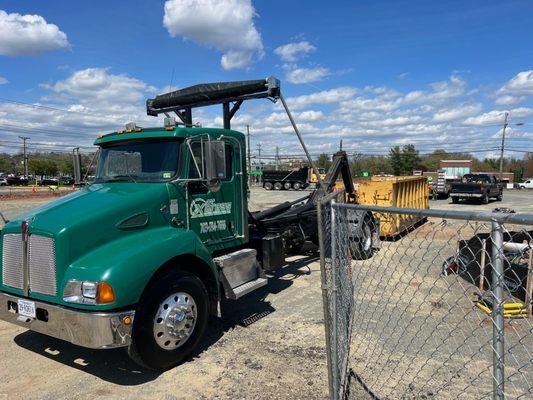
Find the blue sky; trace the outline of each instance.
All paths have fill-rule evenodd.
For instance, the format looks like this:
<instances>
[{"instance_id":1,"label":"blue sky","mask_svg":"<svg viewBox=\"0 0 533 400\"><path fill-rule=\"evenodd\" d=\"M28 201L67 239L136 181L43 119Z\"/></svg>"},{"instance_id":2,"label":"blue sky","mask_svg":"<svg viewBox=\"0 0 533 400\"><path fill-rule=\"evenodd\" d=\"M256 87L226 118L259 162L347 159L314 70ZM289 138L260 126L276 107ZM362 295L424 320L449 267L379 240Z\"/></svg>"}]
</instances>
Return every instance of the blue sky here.
<instances>
[{"instance_id":1,"label":"blue sky","mask_svg":"<svg viewBox=\"0 0 533 400\"><path fill-rule=\"evenodd\" d=\"M33 149L67 149L70 144L88 146L100 131L115 130L131 119L145 125L157 125L161 122L144 114L145 98L169 90L202 82L250 79L278 76L312 152L335 151L341 138L348 149L368 154L385 153L390 145L413 143L424 153L441 147L452 151L471 150L487 156L495 153L504 111L511 112L511 121L527 124L509 129L509 148L533 150L533 34L531 1L348 1L344 2L213 0L51 2L3 0L0 6L0 151L17 151L18 135L32 136ZM279 107L260 101L247 104L233 123L236 130L250 124L253 148L261 142L265 153L273 153L277 145L283 155L301 152ZM204 126L222 124L216 109L208 109L194 115ZM33 108L16 102L38 104Z\"/></svg>"}]
</instances>

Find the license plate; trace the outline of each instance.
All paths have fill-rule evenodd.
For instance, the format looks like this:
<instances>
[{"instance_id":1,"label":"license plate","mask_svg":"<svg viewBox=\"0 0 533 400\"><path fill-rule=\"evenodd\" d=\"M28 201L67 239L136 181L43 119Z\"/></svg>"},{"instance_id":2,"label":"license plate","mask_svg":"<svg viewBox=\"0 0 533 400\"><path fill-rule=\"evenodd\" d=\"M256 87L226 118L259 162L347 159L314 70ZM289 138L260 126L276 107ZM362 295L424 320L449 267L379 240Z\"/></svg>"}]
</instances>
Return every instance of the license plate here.
<instances>
[{"instance_id":1,"label":"license plate","mask_svg":"<svg viewBox=\"0 0 533 400\"><path fill-rule=\"evenodd\" d=\"M18 303L18 311L19 315L24 316L30 318L34 318L36 317L36 313L35 304L33 301L24 300L19 298Z\"/></svg>"}]
</instances>

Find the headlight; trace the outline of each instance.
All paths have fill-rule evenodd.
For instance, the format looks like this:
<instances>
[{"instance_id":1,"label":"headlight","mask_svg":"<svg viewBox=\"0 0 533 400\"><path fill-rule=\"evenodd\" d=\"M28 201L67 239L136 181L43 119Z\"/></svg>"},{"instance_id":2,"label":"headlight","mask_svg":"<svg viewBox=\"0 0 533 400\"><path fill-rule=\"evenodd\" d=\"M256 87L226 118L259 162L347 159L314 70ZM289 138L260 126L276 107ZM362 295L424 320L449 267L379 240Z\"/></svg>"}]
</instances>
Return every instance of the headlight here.
<instances>
[{"instance_id":1,"label":"headlight","mask_svg":"<svg viewBox=\"0 0 533 400\"><path fill-rule=\"evenodd\" d=\"M84 281L70 280L66 285L63 294L63 300L72 303L96 305L97 304L107 304L115 302L115 296L114 291L111 285L105 282Z\"/></svg>"}]
</instances>

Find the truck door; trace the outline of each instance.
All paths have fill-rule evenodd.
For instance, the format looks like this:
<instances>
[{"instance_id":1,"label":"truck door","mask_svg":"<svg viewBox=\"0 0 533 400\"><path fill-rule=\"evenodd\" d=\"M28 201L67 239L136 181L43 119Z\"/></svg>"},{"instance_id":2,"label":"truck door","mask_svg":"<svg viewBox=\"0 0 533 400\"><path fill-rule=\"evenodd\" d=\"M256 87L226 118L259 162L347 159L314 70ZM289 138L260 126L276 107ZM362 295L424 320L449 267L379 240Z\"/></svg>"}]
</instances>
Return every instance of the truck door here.
<instances>
[{"instance_id":1,"label":"truck door","mask_svg":"<svg viewBox=\"0 0 533 400\"><path fill-rule=\"evenodd\" d=\"M204 175L205 161L203 156L205 143L200 139L189 142L187 167L189 180L187 184L188 196L188 208L189 228L195 231L206 246L217 246L214 248L222 248L235 245L234 240L242 240L244 233L242 211L242 164L240 160L240 148L230 139L224 140L226 174L225 178L219 180L215 187L208 185L206 181L201 179Z\"/></svg>"}]
</instances>

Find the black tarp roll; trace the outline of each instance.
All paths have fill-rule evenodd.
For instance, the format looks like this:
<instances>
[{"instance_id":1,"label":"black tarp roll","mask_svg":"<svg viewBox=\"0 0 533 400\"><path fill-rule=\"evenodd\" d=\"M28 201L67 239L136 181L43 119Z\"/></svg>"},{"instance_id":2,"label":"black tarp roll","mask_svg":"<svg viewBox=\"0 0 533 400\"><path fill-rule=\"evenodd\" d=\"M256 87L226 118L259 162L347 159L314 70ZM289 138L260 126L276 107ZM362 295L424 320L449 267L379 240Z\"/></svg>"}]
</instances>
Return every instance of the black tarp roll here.
<instances>
[{"instance_id":1,"label":"black tarp roll","mask_svg":"<svg viewBox=\"0 0 533 400\"><path fill-rule=\"evenodd\" d=\"M190 106L194 107L195 104L213 101L220 101L229 98L237 97L257 93L266 92L268 88L266 79L261 80L238 81L232 82L223 82L200 84L157 96L153 99L149 100L150 106L154 109L159 109L171 107L182 107Z\"/></svg>"}]
</instances>

